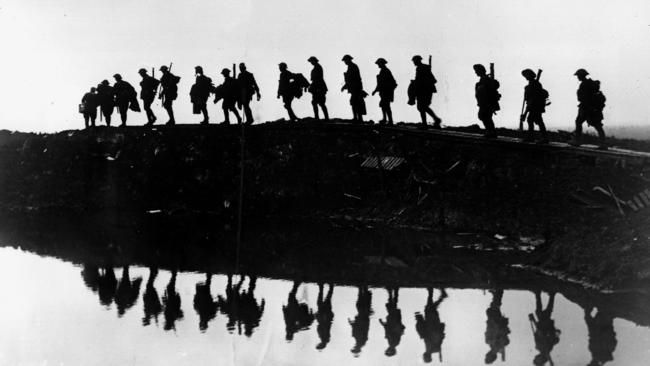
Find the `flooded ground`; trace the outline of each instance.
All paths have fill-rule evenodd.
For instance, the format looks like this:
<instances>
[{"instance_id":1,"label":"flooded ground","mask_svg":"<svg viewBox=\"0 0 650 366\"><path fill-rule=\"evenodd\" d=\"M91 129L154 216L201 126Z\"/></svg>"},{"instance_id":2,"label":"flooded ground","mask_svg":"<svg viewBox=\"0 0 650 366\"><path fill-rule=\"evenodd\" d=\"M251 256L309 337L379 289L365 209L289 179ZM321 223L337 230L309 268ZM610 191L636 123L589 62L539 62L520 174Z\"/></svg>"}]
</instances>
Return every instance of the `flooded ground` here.
<instances>
[{"instance_id":1,"label":"flooded ground","mask_svg":"<svg viewBox=\"0 0 650 366\"><path fill-rule=\"evenodd\" d=\"M481 289L463 288L430 289L418 287L391 288L294 282L284 279L244 277L149 268L137 265L110 267L79 263L9 247L0 248L0 287L4 290L0 306L0 365L232 365L410 365L427 363L453 365L499 364L504 365L645 365L650 358L650 328L619 317L609 308L575 303L560 293L554 295L536 290L504 288Z\"/></svg>"}]
</instances>

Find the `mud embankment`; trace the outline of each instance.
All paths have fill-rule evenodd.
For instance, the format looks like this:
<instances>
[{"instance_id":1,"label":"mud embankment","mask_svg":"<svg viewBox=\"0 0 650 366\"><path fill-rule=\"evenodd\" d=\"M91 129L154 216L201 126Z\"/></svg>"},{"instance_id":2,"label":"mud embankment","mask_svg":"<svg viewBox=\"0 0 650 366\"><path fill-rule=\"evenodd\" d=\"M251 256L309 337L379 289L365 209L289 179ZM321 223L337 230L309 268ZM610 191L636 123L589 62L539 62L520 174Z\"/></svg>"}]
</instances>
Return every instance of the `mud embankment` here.
<instances>
[{"instance_id":1,"label":"mud embankment","mask_svg":"<svg viewBox=\"0 0 650 366\"><path fill-rule=\"evenodd\" d=\"M530 263L576 276L602 285L623 288L645 286L650 278L650 228L647 212L620 211L611 198L592 190L602 186L623 198L647 188L644 167L615 160L548 152L542 149L508 149L495 145L453 143L427 138L417 134L380 131L367 127L348 129L314 125L297 128L277 124L252 127L246 130L243 183L244 191L243 211L245 219L304 217L341 220L438 231L479 232L511 242L536 244ZM4 211L74 212L120 211L207 212L225 223L232 223L237 215L240 181L240 129L236 126L189 126L172 129L99 129L42 135L0 132L0 206ZM390 166L363 167L364 161L377 156L398 157Z\"/></svg>"}]
</instances>

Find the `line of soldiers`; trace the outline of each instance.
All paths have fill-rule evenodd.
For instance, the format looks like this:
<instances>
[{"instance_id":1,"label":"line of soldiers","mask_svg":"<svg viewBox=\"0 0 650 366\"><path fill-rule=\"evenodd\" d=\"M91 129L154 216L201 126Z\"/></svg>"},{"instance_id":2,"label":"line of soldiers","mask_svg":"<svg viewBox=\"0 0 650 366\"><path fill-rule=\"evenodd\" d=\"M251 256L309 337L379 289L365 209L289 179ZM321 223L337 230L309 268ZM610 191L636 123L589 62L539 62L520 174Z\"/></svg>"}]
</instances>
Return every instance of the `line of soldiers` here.
<instances>
[{"instance_id":1,"label":"line of soldiers","mask_svg":"<svg viewBox=\"0 0 650 366\"><path fill-rule=\"evenodd\" d=\"M260 91L254 76L248 71L244 63L239 63L240 74L231 76L231 70L224 68L221 72L224 79L221 85L216 87L200 66L195 66L195 82L192 86L190 94L194 114L203 114L202 124L209 124L207 101L214 94L214 104L221 100L225 124L230 124L229 113L233 113L239 124L243 122L237 109L243 109L246 124L255 122L249 105L255 96L260 100ZM292 108L293 100L302 96L305 91L312 94L312 105L315 119L320 119L319 110L323 112L324 120L330 120L326 102L327 87L322 67L316 57L312 56L307 60L312 66L309 82L302 74L289 71L286 63L282 62L278 65L280 71L277 98L281 99L291 122L299 121ZM106 79L83 96L80 111L84 116L86 127L95 126L98 105L109 127L113 108L117 106L122 121L121 126L126 125L128 110L140 111L135 89L115 73L115 84L111 87ZM580 69L574 74L580 82L577 94L579 103L575 132L571 144L579 145L584 121L594 127L598 133L601 149L606 149L604 132L602 125L605 97L600 89L600 81L589 79L587 70ZM547 110L549 94L539 81L541 70L536 74L532 69L524 69L521 74L528 82L524 89L524 99L520 121L528 123L528 133L523 141L534 142L535 124L539 127L540 135L537 143L548 144L548 137L542 115ZM163 66L159 69L163 74L160 80L148 75L145 69L138 70L142 78L140 95L147 117L147 126L153 125L157 119L151 107L157 93L169 116L168 125L175 125L172 103L177 97L179 77L172 74L169 67ZM433 119L433 129L440 129L442 121L431 108L433 94L437 92L436 79L431 70L431 59L427 65L422 62L422 56L416 55L411 58L415 68L415 76L408 86L408 105L415 105L421 116L421 128L427 128L427 115ZM486 138L497 138L493 117L500 109L500 85L494 74L493 64L490 65L490 74L482 64L476 64L472 67L479 79L475 86L475 95L478 107L478 118L484 126ZM369 95L364 89L360 72L351 55L344 55L342 60L348 68L344 74L344 84L340 90L349 92L353 122L363 122L363 116L367 113L365 99ZM397 84L384 58L378 58L375 63L380 68L372 95L379 93L382 116L380 124L393 124L391 105Z\"/></svg>"}]
</instances>

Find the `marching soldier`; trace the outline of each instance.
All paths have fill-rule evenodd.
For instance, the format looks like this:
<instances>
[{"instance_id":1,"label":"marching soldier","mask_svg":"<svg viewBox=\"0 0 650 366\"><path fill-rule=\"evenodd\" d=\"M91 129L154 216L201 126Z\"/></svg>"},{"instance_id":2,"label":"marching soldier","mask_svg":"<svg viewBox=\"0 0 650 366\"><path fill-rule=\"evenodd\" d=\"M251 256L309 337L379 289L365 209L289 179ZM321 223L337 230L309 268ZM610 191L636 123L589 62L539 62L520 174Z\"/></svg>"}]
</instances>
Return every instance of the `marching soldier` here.
<instances>
[{"instance_id":1,"label":"marching soldier","mask_svg":"<svg viewBox=\"0 0 650 366\"><path fill-rule=\"evenodd\" d=\"M418 55L412 57L412 61L416 68L415 78L411 84L412 90L412 94L416 98L410 98L409 104L414 105L414 99L417 104L417 108L420 113L423 127L427 126L426 117L427 114L433 118L434 122L433 128L440 129L441 120L433 111L430 106L431 105L433 93L437 91L435 85L437 81L431 71L431 65L422 64L422 57Z\"/></svg>"},{"instance_id":2,"label":"marching soldier","mask_svg":"<svg viewBox=\"0 0 650 366\"><path fill-rule=\"evenodd\" d=\"M604 132L602 123L603 117L603 110L605 106L605 102L606 98L600 90L600 82L586 77L590 74L584 69L578 69L574 74L580 82L577 92L577 97L579 102L578 113L575 123L576 127L574 134L574 138L569 143L575 146L579 146L582 134L582 125L585 121L590 125L596 129L600 142L599 149L603 150L607 149L605 141L606 137Z\"/></svg>"},{"instance_id":3,"label":"marching soldier","mask_svg":"<svg viewBox=\"0 0 650 366\"><path fill-rule=\"evenodd\" d=\"M475 64L473 68L476 74L480 79L475 85L475 95L479 109L478 113L478 117L484 125L486 131L484 136L487 138L496 138L497 136L492 116L500 109L499 104L500 94L498 93L499 83L498 81L487 75L485 67L480 64Z\"/></svg>"},{"instance_id":4,"label":"marching soldier","mask_svg":"<svg viewBox=\"0 0 650 366\"><path fill-rule=\"evenodd\" d=\"M394 99L394 91L397 85L397 84L390 70L386 66L387 62L384 58L380 58L375 61L380 70L377 76L377 84L375 89L372 93L372 96L379 92L380 100L379 105L382 111L382 119L378 122L381 124L387 123L391 125L393 124L391 105Z\"/></svg>"},{"instance_id":5,"label":"marching soldier","mask_svg":"<svg viewBox=\"0 0 650 366\"><path fill-rule=\"evenodd\" d=\"M222 107L224 115L224 119L223 124L229 124L229 112L231 111L234 113L239 124L242 122L239 114L235 106L238 96L239 96L237 82L234 78L230 77L230 69L224 68L221 73L224 77L224 81L220 88L221 97L223 98ZM215 97L215 103L219 100Z\"/></svg>"},{"instance_id":6,"label":"marching soldier","mask_svg":"<svg viewBox=\"0 0 650 366\"><path fill-rule=\"evenodd\" d=\"M319 118L319 113L318 106L323 110L324 118L327 122L329 119L328 111L325 104L326 100L327 86L324 80L323 69L316 57L312 56L308 60L313 66L310 77L311 79L311 83L309 87L309 91L312 95L312 105L314 113L314 117L317 121Z\"/></svg>"},{"instance_id":7,"label":"marching soldier","mask_svg":"<svg viewBox=\"0 0 650 366\"><path fill-rule=\"evenodd\" d=\"M193 105L193 114L203 114L204 119L199 124L209 124L209 118L207 108L207 101L213 89L212 79L204 75L203 70L201 66L196 66L195 69L196 79L195 83L191 88L190 93L191 101Z\"/></svg>"},{"instance_id":8,"label":"marching soldier","mask_svg":"<svg viewBox=\"0 0 650 366\"><path fill-rule=\"evenodd\" d=\"M287 64L282 61L279 65L280 75L277 96L278 99L282 98L284 106L288 113L290 121L294 122L298 120L292 109L291 104L295 96L295 93L292 86L292 82L295 81L296 75L288 71Z\"/></svg>"},{"instance_id":9,"label":"marching soldier","mask_svg":"<svg viewBox=\"0 0 650 366\"><path fill-rule=\"evenodd\" d=\"M103 80L97 87L97 93L99 101L100 111L104 117L106 122L106 125L110 127L111 121L111 117L115 107L113 87L109 85L108 80Z\"/></svg>"},{"instance_id":10,"label":"marching soldier","mask_svg":"<svg viewBox=\"0 0 650 366\"><path fill-rule=\"evenodd\" d=\"M140 110L137 100L137 92L131 84L123 80L120 74L116 74L113 76L116 81L113 87L113 91L115 96L115 104L117 105L121 120L121 127L126 126L127 116L129 108L135 111L139 112Z\"/></svg>"},{"instance_id":11,"label":"marching soldier","mask_svg":"<svg viewBox=\"0 0 650 366\"><path fill-rule=\"evenodd\" d=\"M148 122L145 124L149 126L154 124L157 118L151 109L151 106L155 98L158 86L160 82L153 77L148 75L146 69L142 68L138 71L143 80L140 82L141 90L140 97L143 102L143 107L146 113Z\"/></svg>"},{"instance_id":12,"label":"marching soldier","mask_svg":"<svg viewBox=\"0 0 650 366\"><path fill-rule=\"evenodd\" d=\"M95 127L95 123L97 115L97 108L99 104L99 97L96 92L96 88L92 87L88 93L83 96L81 101L83 105L83 113L85 128L91 127Z\"/></svg>"},{"instance_id":13,"label":"marching soldier","mask_svg":"<svg viewBox=\"0 0 650 366\"><path fill-rule=\"evenodd\" d=\"M259 90L259 88L257 84L253 74L248 71L244 63L239 63L240 73L237 80L240 88L241 88L241 104L244 110L244 114L246 118L246 124L252 124L254 120L250 107L250 102L252 101L253 95L257 95L257 101L260 101L261 96Z\"/></svg>"},{"instance_id":14,"label":"marching soldier","mask_svg":"<svg viewBox=\"0 0 650 366\"><path fill-rule=\"evenodd\" d=\"M160 80L162 90L158 98L162 100L162 104L165 110L167 111L169 118L167 125L174 125L175 121L173 107L173 101L177 98L178 92L178 87L177 85L180 80L180 77L173 75L167 66L164 65L159 68L163 75Z\"/></svg>"},{"instance_id":15,"label":"marching soldier","mask_svg":"<svg viewBox=\"0 0 650 366\"><path fill-rule=\"evenodd\" d=\"M342 91L347 90L350 95L350 102L353 114L353 121L359 122L363 122L363 117L366 113L366 108L364 98L368 95L363 89L362 80L358 66L352 61L353 57L349 55L343 55L342 61L348 66L347 70L344 74L344 79L345 83L341 90Z\"/></svg>"},{"instance_id":16,"label":"marching soldier","mask_svg":"<svg viewBox=\"0 0 650 366\"><path fill-rule=\"evenodd\" d=\"M530 69L524 69L521 74L528 81L528 85L524 88L524 100L526 104L526 108L524 113L521 117L521 122L527 119L528 127L528 135L522 141L529 142L534 141L534 126L536 123L539 127L541 138L537 141L544 144L548 143L548 137L542 115L545 111L546 101L548 97L548 93L542 86L540 82L536 79L536 75L534 71Z\"/></svg>"}]
</instances>

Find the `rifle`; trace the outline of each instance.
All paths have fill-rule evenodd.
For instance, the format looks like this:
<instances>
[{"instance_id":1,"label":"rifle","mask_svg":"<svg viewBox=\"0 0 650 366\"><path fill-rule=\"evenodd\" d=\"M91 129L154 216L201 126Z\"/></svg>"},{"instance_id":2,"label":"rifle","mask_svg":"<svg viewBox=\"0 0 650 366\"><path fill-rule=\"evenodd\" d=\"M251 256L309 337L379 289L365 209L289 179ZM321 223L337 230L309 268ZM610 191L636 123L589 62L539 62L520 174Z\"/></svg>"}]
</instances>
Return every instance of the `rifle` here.
<instances>
[{"instance_id":1,"label":"rifle","mask_svg":"<svg viewBox=\"0 0 650 366\"><path fill-rule=\"evenodd\" d=\"M432 66L432 57L433 56L429 55L428 60L428 64L431 69Z\"/></svg>"},{"instance_id":2,"label":"rifle","mask_svg":"<svg viewBox=\"0 0 650 366\"><path fill-rule=\"evenodd\" d=\"M519 132L523 130L523 122L525 121L527 113L526 106L525 94L522 103L522 108L520 116L519 128ZM543 70L539 68L536 77L536 81L540 82L539 81Z\"/></svg>"},{"instance_id":3,"label":"rifle","mask_svg":"<svg viewBox=\"0 0 650 366\"><path fill-rule=\"evenodd\" d=\"M494 63L490 63L489 70L490 70L489 77L494 80L495 78Z\"/></svg>"}]
</instances>

